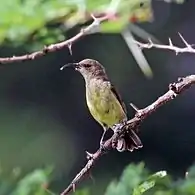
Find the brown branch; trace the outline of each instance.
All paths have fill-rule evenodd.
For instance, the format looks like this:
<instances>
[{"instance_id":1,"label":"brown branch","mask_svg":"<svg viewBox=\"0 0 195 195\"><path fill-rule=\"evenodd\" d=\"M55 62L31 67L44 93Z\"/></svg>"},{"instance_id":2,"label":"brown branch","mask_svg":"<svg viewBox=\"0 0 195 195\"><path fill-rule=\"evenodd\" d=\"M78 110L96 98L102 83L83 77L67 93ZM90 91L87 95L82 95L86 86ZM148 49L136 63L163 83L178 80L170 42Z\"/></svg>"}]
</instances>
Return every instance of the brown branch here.
<instances>
[{"instance_id":1,"label":"brown branch","mask_svg":"<svg viewBox=\"0 0 195 195\"><path fill-rule=\"evenodd\" d=\"M189 44L188 43L180 33L178 33L182 41L185 45L185 47L181 48L173 45L171 38L169 38L169 43L168 45L156 44L151 41L151 39L147 40L150 42L146 43L142 43L135 40L133 41L141 48L146 48L148 49L155 48L169 50L173 51L177 54L176 55L180 53L195 53L195 49L191 46L194 46Z\"/></svg>"},{"instance_id":2,"label":"brown branch","mask_svg":"<svg viewBox=\"0 0 195 195\"><path fill-rule=\"evenodd\" d=\"M73 44L80 39L85 36L92 33L96 32L98 27L99 27L100 23L108 19L109 19L109 15L105 15L104 17L97 18L92 15L93 20L92 24L85 28L81 30L78 34L71 38L62 42L54 44L52 44L48 46L44 46L44 47L42 50L38 51L32 53L19 56L14 56L10 57L0 58L0 64L5 64L9 63L25 61L29 60L33 60L36 58L38 58L47 54L48 53L54 52L63 49L64 47L68 47L70 51L70 53L72 53L71 48L72 44Z\"/></svg>"},{"instance_id":3,"label":"brown branch","mask_svg":"<svg viewBox=\"0 0 195 195\"><path fill-rule=\"evenodd\" d=\"M126 124L120 127L116 127L116 131L112 137L104 143L104 149L107 151L113 148L113 144L127 129L126 127L131 128L129 129L133 130L137 129L144 119L146 118L160 107L170 101L177 97L177 96L185 90L192 86L195 82L195 75L191 75L183 78L178 78L178 82L170 84L169 89L165 94L161 96L154 102L148 106L142 109L135 109L136 111L134 118L130 119ZM93 167L96 162L105 152L99 149L92 155L90 155L90 157L87 163L83 169L79 172L69 185L61 194L62 195L66 195L68 194L75 189L76 185L86 176L87 176Z\"/></svg>"}]
</instances>

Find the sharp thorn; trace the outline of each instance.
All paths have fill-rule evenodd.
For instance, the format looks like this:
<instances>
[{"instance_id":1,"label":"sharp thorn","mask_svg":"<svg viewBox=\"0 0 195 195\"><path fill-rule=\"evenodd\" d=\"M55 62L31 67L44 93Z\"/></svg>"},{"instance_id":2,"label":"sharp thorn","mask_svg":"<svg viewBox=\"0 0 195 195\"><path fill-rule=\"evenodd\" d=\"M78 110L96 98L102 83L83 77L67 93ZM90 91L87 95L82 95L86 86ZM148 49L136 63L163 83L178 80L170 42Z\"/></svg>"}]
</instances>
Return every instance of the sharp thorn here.
<instances>
[{"instance_id":1,"label":"sharp thorn","mask_svg":"<svg viewBox=\"0 0 195 195\"><path fill-rule=\"evenodd\" d=\"M69 51L72 57L73 52L72 54L72 43L69 43L68 46Z\"/></svg>"},{"instance_id":2,"label":"sharp thorn","mask_svg":"<svg viewBox=\"0 0 195 195\"><path fill-rule=\"evenodd\" d=\"M173 46L171 38L169 38L169 45L172 46Z\"/></svg>"},{"instance_id":3,"label":"sharp thorn","mask_svg":"<svg viewBox=\"0 0 195 195\"><path fill-rule=\"evenodd\" d=\"M139 112L139 109L132 103L130 103L130 106L137 112Z\"/></svg>"},{"instance_id":4,"label":"sharp thorn","mask_svg":"<svg viewBox=\"0 0 195 195\"><path fill-rule=\"evenodd\" d=\"M95 184L95 180L91 173L89 173L89 176L93 183L94 184Z\"/></svg>"},{"instance_id":5,"label":"sharp thorn","mask_svg":"<svg viewBox=\"0 0 195 195\"><path fill-rule=\"evenodd\" d=\"M91 16L93 19L94 20L96 20L96 18L92 13Z\"/></svg>"},{"instance_id":6,"label":"sharp thorn","mask_svg":"<svg viewBox=\"0 0 195 195\"><path fill-rule=\"evenodd\" d=\"M179 35L182 40L187 47L191 47L187 42L182 35L178 32Z\"/></svg>"},{"instance_id":7,"label":"sharp thorn","mask_svg":"<svg viewBox=\"0 0 195 195\"><path fill-rule=\"evenodd\" d=\"M72 185L73 192L77 191L76 190L76 186L74 182Z\"/></svg>"},{"instance_id":8,"label":"sharp thorn","mask_svg":"<svg viewBox=\"0 0 195 195\"><path fill-rule=\"evenodd\" d=\"M88 161L89 160L93 158L93 154L88 152L89 151L85 151L87 156Z\"/></svg>"}]
</instances>

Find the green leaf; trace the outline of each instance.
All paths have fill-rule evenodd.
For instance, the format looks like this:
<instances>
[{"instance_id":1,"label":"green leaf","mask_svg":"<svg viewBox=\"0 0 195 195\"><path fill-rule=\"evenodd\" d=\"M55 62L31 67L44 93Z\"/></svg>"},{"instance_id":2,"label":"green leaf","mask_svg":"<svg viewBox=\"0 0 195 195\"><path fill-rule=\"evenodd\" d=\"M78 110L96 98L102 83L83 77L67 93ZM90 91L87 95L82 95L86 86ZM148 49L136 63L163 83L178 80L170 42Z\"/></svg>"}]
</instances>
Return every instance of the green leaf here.
<instances>
[{"instance_id":1,"label":"green leaf","mask_svg":"<svg viewBox=\"0 0 195 195\"><path fill-rule=\"evenodd\" d=\"M121 177L119 181L117 182L116 180L112 181L108 187L107 188L105 195L119 195L123 194L124 195L128 195L132 192L134 191L132 190L142 182L144 178L146 178L148 174L146 169L144 169L144 163L141 163L137 165L131 164L125 168Z\"/></svg>"},{"instance_id":2,"label":"green leaf","mask_svg":"<svg viewBox=\"0 0 195 195\"><path fill-rule=\"evenodd\" d=\"M167 175L166 171L160 171L152 175L145 181L137 187L134 188L133 195L140 195L147 191L155 186L156 182L160 180L159 179L166 177Z\"/></svg>"},{"instance_id":3,"label":"green leaf","mask_svg":"<svg viewBox=\"0 0 195 195\"><path fill-rule=\"evenodd\" d=\"M52 168L50 167L47 168L43 170L42 169L38 169L27 175L19 181L17 186L15 190L13 191L12 195L27 195L33 192L35 193L36 191L36 195L42 194L46 192L45 187L48 183L49 181L49 177L52 171Z\"/></svg>"}]
</instances>

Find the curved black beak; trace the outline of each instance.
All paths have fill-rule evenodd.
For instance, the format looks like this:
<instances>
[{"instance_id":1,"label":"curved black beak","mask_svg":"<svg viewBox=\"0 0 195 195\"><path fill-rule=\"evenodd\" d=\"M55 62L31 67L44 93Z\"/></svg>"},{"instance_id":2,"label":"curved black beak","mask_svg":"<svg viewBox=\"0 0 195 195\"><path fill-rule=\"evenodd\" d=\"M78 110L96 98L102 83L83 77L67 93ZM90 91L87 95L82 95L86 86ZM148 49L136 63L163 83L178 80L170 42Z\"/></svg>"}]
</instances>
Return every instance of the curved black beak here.
<instances>
[{"instance_id":1,"label":"curved black beak","mask_svg":"<svg viewBox=\"0 0 195 195\"><path fill-rule=\"evenodd\" d=\"M62 70L65 68L69 68L68 67L76 69L77 68L79 64L77 63L70 63L66 64L59 69Z\"/></svg>"}]
</instances>

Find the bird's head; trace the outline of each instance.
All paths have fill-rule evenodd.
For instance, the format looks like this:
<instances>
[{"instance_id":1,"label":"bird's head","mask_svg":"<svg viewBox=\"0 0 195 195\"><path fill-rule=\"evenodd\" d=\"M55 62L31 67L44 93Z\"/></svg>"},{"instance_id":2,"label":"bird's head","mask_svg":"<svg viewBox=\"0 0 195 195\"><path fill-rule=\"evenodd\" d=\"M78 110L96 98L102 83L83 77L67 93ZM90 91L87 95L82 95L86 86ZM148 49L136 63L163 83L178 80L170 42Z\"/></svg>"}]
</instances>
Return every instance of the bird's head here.
<instances>
[{"instance_id":1,"label":"bird's head","mask_svg":"<svg viewBox=\"0 0 195 195\"><path fill-rule=\"evenodd\" d=\"M80 72L85 79L88 78L94 77L103 76L106 74L105 71L104 67L97 61L92 59L85 59L77 63L71 63L64 65L61 69L61 70L67 67L71 67L75 69L76 71Z\"/></svg>"}]
</instances>

